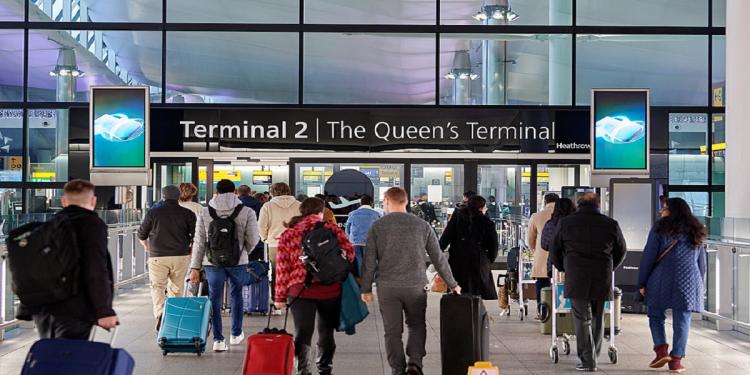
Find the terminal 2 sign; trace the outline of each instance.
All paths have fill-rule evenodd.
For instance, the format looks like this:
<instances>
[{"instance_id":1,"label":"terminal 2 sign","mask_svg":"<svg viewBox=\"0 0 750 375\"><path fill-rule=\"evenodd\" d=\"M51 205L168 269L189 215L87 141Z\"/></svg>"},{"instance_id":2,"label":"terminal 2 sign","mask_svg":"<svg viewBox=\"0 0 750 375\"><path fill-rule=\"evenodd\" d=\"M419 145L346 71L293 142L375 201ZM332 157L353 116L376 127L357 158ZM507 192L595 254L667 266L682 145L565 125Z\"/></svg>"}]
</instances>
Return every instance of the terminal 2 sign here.
<instances>
[{"instance_id":1,"label":"terminal 2 sign","mask_svg":"<svg viewBox=\"0 0 750 375\"><path fill-rule=\"evenodd\" d=\"M541 153L552 151L564 153L590 153L589 114L587 110L561 110L543 109L519 110L474 108L470 109L452 108L315 109L264 109L153 109L157 119L152 119L152 123L170 127L172 136L178 130L183 143L218 143L222 146L239 148L308 149L343 151L368 151L422 149L467 150L478 152L491 152L496 150ZM152 150L159 150L159 140L154 138Z\"/></svg>"}]
</instances>

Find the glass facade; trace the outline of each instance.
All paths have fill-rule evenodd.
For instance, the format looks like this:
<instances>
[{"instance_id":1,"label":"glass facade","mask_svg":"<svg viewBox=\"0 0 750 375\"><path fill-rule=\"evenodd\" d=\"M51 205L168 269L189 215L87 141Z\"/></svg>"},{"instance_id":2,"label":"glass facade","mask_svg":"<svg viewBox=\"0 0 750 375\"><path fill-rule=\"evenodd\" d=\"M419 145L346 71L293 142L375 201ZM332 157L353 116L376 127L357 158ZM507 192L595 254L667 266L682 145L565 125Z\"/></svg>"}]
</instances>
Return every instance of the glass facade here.
<instances>
[{"instance_id":1,"label":"glass facade","mask_svg":"<svg viewBox=\"0 0 750 375\"><path fill-rule=\"evenodd\" d=\"M22 189L16 196L29 209L33 189L59 189L78 168L68 158L67 137L74 137L67 108L87 101L91 85L148 85L153 106L220 107L224 105L261 106L340 105L426 107L477 106L557 106L574 109L590 105L590 90L596 87L651 88L652 104L671 116L655 122L669 124L667 146L653 152L666 154L670 192L702 194L709 207L724 191L724 154L725 36L726 3L722 0L661 0L632 2L615 0L513 0L491 4L478 0L371 1L311 0L216 1L182 0L160 0L0 0L0 130L4 144L0 144L0 189ZM550 189L541 163L531 163L541 167L533 178L535 191ZM682 125L672 117L688 114L711 120ZM456 183L480 173L480 169L456 172ZM581 165L577 182L585 185L589 171Z\"/></svg>"}]
</instances>

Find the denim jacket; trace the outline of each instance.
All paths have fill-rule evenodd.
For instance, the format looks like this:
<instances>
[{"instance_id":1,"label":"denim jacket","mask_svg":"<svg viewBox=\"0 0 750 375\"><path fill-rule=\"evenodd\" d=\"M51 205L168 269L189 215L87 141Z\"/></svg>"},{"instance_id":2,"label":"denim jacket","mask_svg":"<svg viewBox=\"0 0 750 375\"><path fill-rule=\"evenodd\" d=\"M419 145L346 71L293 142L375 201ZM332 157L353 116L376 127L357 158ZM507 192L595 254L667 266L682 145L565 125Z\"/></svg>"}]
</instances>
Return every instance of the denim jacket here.
<instances>
[{"instance_id":1,"label":"denim jacket","mask_svg":"<svg viewBox=\"0 0 750 375\"><path fill-rule=\"evenodd\" d=\"M362 245L366 244L368 232L372 224L377 220L381 218L381 214L375 210L368 206L363 206L358 209L350 213L346 222L345 231L350 240L351 243L357 245Z\"/></svg>"}]
</instances>

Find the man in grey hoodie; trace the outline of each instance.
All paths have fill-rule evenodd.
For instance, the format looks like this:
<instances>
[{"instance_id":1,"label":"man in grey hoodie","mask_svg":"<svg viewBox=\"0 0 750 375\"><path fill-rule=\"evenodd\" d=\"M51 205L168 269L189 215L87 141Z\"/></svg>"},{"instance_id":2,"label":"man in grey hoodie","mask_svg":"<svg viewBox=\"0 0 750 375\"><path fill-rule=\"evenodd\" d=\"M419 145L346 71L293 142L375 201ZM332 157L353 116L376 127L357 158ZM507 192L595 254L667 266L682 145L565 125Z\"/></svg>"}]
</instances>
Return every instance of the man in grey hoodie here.
<instances>
[{"instance_id":1,"label":"man in grey hoodie","mask_svg":"<svg viewBox=\"0 0 750 375\"><path fill-rule=\"evenodd\" d=\"M221 308L225 282L228 278L230 289L231 321L232 323L230 345L238 345L244 340L244 334L242 330L243 310L242 287L248 283L249 275L247 268L249 252L253 250L259 239L256 215L252 209L244 206L234 193L235 187L233 182L225 179L218 182L217 187L217 194L209 203L198 216L192 255L191 266L192 270L191 279L195 282L199 281L199 272L202 267L205 271L209 286L209 295L212 305L212 328L214 339L213 350L219 352L228 350L222 331ZM229 218L237 209L241 208L234 220L235 226L235 234L240 245L240 256L236 266L218 266L211 263L208 259L207 240L209 236L209 228L213 220L209 207L214 209L218 218Z\"/></svg>"},{"instance_id":2,"label":"man in grey hoodie","mask_svg":"<svg viewBox=\"0 0 750 375\"><path fill-rule=\"evenodd\" d=\"M372 287L377 271L378 300L383 321L386 352L393 375L422 375L422 361L426 353L426 333L427 281L424 254L428 254L432 263L453 293L460 294L461 289L453 276L449 265L440 248L436 234L430 224L415 215L407 213L408 195L403 189L395 187L386 191L384 198L384 207L386 215L372 224L368 233L362 282L362 299L368 303L373 300ZM402 340L404 316L408 330L408 338L405 354Z\"/></svg>"}]
</instances>

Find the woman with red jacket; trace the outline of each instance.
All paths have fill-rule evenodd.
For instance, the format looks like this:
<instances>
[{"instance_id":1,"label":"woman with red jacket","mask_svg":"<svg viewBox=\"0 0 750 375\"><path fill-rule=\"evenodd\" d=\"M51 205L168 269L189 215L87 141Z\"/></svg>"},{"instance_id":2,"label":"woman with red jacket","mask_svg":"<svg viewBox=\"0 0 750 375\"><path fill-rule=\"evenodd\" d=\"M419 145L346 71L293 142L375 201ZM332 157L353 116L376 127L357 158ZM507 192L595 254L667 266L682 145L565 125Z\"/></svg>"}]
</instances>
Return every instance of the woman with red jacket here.
<instances>
[{"instance_id":1,"label":"woman with red jacket","mask_svg":"<svg viewBox=\"0 0 750 375\"><path fill-rule=\"evenodd\" d=\"M316 364L320 375L328 375L332 373L332 365L335 349L334 330L338 327L341 305L341 284L323 285L312 280L306 288L307 269L300 259L302 255L302 241L305 235L314 230L316 225L323 220L325 202L317 198L309 198L304 200L300 206L300 215L294 217L286 225L288 229L281 234L276 261L275 304L278 309L286 308L287 299L291 303L290 308L296 330L295 341L295 353L298 363L298 374L304 375L311 374L309 367L309 357L312 337L314 332L317 312L318 347ZM326 222L324 227L337 235L339 244L350 262L354 262L355 254L354 249L343 231L337 225Z\"/></svg>"}]
</instances>

